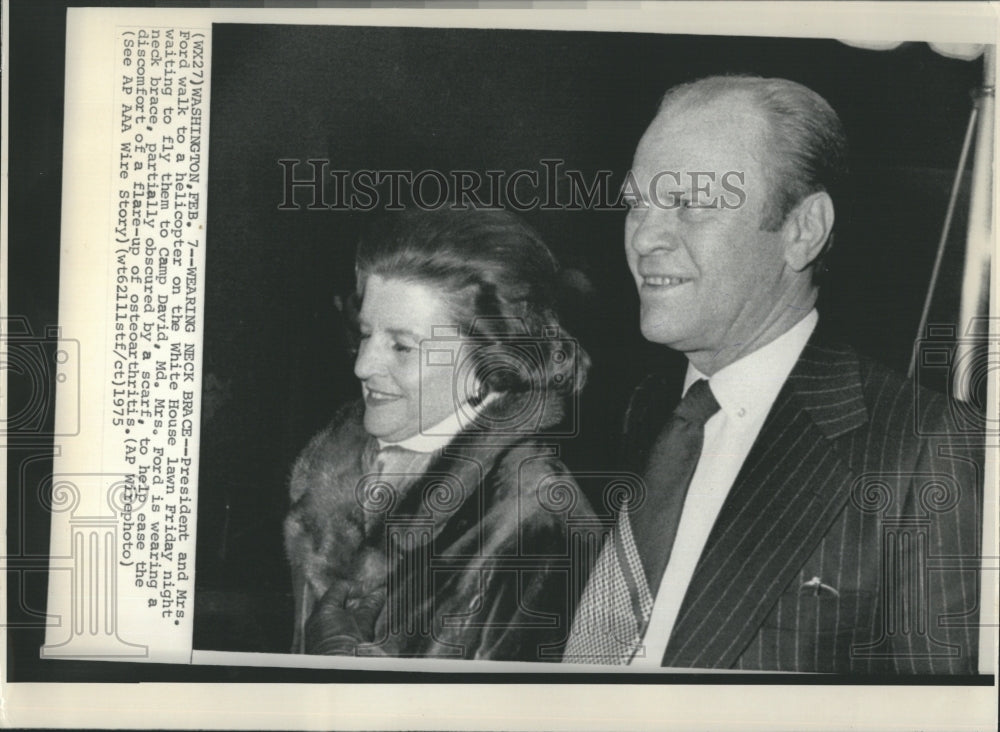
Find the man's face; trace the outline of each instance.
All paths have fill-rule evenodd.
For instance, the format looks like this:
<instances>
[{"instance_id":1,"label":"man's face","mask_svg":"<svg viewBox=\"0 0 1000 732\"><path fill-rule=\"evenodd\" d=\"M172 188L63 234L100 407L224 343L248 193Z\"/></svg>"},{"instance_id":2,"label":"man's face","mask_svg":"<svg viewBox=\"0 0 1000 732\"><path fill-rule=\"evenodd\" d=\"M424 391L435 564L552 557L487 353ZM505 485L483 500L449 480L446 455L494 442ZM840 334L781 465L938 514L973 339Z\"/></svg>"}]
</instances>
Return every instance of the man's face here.
<instances>
[{"instance_id":1,"label":"man's face","mask_svg":"<svg viewBox=\"0 0 1000 732\"><path fill-rule=\"evenodd\" d=\"M668 109L657 116L638 143L632 171L643 201L633 201L625 222L626 257L639 292L641 332L649 340L686 353L698 366L710 372L755 349L755 343L779 315L781 295L789 288L782 233L760 230L770 191L763 172L769 154L765 136L766 120L749 103L729 97L702 105Z\"/></svg>"}]
</instances>

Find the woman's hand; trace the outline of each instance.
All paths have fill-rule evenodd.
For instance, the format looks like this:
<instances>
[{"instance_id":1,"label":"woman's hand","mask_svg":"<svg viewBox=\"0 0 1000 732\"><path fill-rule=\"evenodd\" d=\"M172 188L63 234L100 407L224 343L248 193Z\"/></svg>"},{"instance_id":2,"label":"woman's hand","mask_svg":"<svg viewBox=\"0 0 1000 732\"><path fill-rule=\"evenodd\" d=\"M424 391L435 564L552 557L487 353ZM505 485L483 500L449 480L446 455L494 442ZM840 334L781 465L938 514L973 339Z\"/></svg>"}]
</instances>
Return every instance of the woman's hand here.
<instances>
[{"instance_id":1,"label":"woman's hand","mask_svg":"<svg viewBox=\"0 0 1000 732\"><path fill-rule=\"evenodd\" d=\"M385 587L381 586L372 591L364 591L358 583L345 580L335 580L313 611L306 625L305 634L305 653L310 654L337 655L356 655L357 646L373 643L376 622L385 605L386 599Z\"/></svg>"}]
</instances>

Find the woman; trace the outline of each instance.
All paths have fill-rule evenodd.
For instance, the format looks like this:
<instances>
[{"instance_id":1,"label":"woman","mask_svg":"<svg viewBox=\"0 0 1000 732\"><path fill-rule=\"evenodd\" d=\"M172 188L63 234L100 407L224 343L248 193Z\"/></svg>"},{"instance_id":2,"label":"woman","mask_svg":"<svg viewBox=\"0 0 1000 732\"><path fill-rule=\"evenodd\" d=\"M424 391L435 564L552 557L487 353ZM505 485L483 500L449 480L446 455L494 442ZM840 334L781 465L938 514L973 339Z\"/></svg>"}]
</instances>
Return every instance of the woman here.
<instances>
[{"instance_id":1,"label":"woman","mask_svg":"<svg viewBox=\"0 0 1000 732\"><path fill-rule=\"evenodd\" d=\"M504 211L440 211L397 214L360 241L356 266L361 341L355 367L364 398L341 409L329 427L313 439L296 462L291 479L292 508L284 526L296 600L295 652L514 660L559 660L581 577L570 571L573 528L593 526L589 508L546 435L577 417L568 410L584 383L589 361L585 352L561 331L553 302L559 273L553 256L534 231Z\"/></svg>"}]
</instances>

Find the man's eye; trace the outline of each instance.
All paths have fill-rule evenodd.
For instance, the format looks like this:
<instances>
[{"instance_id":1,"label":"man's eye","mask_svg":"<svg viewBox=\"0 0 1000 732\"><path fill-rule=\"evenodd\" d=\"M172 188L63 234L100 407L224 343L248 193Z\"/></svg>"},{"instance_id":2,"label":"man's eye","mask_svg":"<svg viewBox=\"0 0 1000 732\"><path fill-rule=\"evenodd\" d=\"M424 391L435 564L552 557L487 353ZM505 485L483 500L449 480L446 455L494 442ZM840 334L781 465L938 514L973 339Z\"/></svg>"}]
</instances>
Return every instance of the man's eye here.
<instances>
[{"instance_id":1,"label":"man's eye","mask_svg":"<svg viewBox=\"0 0 1000 732\"><path fill-rule=\"evenodd\" d=\"M397 352L404 353L408 353L413 352L414 348L405 344L397 342L393 344L393 349Z\"/></svg>"},{"instance_id":2,"label":"man's eye","mask_svg":"<svg viewBox=\"0 0 1000 732\"><path fill-rule=\"evenodd\" d=\"M371 336L371 334L366 332L360 332L359 335L359 339L363 341L369 339Z\"/></svg>"},{"instance_id":3,"label":"man's eye","mask_svg":"<svg viewBox=\"0 0 1000 732\"><path fill-rule=\"evenodd\" d=\"M691 199L685 198L680 203L681 214L684 218L691 219L700 219L708 216L718 208L717 204L713 204L703 199Z\"/></svg>"}]
</instances>

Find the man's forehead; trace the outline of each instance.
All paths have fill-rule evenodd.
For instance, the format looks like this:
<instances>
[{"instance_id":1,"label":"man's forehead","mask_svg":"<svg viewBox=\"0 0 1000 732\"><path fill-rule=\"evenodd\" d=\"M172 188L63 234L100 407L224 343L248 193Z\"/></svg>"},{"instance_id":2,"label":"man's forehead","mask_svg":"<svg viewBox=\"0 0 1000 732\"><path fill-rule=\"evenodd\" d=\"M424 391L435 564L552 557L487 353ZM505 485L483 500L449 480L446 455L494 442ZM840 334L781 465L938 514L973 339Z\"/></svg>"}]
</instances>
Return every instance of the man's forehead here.
<instances>
[{"instance_id":1,"label":"man's forehead","mask_svg":"<svg viewBox=\"0 0 1000 732\"><path fill-rule=\"evenodd\" d=\"M725 165L730 160L756 157L766 140L767 120L763 113L744 95L729 94L721 97L702 101L680 99L673 102L659 112L647 129L637 147L634 162L637 168L648 162L670 162L662 160L664 156L688 159L692 163L700 161Z\"/></svg>"}]
</instances>

